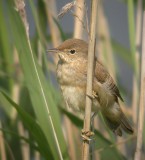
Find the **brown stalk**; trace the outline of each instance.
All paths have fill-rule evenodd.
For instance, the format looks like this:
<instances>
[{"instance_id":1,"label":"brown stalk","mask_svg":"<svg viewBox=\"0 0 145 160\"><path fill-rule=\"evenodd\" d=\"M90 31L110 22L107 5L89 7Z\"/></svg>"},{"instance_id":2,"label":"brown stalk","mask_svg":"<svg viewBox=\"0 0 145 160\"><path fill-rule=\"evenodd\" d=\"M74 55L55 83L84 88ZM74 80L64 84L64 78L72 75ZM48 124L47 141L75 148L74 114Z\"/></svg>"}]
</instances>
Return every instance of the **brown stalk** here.
<instances>
[{"instance_id":1,"label":"brown stalk","mask_svg":"<svg viewBox=\"0 0 145 160\"><path fill-rule=\"evenodd\" d=\"M20 86L20 84L19 83L22 77L22 73L20 67L18 56L18 54L16 48L14 48L14 54L13 52L14 56L14 60L15 74L15 78L16 76L15 81L13 87L12 94L13 100L16 102L20 101L19 100ZM11 114L11 119L14 120L16 119L17 115L16 109L14 108L13 107Z\"/></svg>"},{"instance_id":2,"label":"brown stalk","mask_svg":"<svg viewBox=\"0 0 145 160\"><path fill-rule=\"evenodd\" d=\"M30 160L30 149L28 143L27 143L22 140L21 141L21 148L23 160ZM24 129L23 125L21 121L19 121L18 124L18 129L19 135L24 137L28 138L28 134Z\"/></svg>"},{"instance_id":3,"label":"brown stalk","mask_svg":"<svg viewBox=\"0 0 145 160\"><path fill-rule=\"evenodd\" d=\"M73 128L73 125L70 121L67 116L64 116L64 123L66 131L66 133L68 144L68 150L70 159L75 160L77 160L76 155L75 147L74 138L73 134L74 132L72 128Z\"/></svg>"},{"instance_id":4,"label":"brown stalk","mask_svg":"<svg viewBox=\"0 0 145 160\"><path fill-rule=\"evenodd\" d=\"M4 132L0 131L0 159L4 160L8 159L6 157L6 152L5 148L4 139L3 133ZM0 120L0 128L2 128L2 125Z\"/></svg>"},{"instance_id":5,"label":"brown stalk","mask_svg":"<svg viewBox=\"0 0 145 160\"><path fill-rule=\"evenodd\" d=\"M85 23L83 23L85 22L81 20L78 15L77 15L73 12L71 12L74 17L82 24L82 28L85 30L86 30L88 38L89 36L89 31Z\"/></svg>"},{"instance_id":6,"label":"brown stalk","mask_svg":"<svg viewBox=\"0 0 145 160\"><path fill-rule=\"evenodd\" d=\"M62 42L60 33L58 28L54 20L54 18L57 19L57 15L56 2L55 0L44 0L44 1L46 5L45 4L46 10L48 21L48 23L51 35L53 46L56 47ZM55 56L54 54L54 61L57 65L58 60L58 56Z\"/></svg>"},{"instance_id":7,"label":"brown stalk","mask_svg":"<svg viewBox=\"0 0 145 160\"><path fill-rule=\"evenodd\" d=\"M143 25L142 42L142 49L141 66L141 79L140 92L140 96L139 113L138 127L137 134L137 140L136 151L135 155L134 160L141 160L142 148L143 142L142 137L143 139L143 134L144 120L145 104L145 11L144 9L143 16Z\"/></svg>"},{"instance_id":8,"label":"brown stalk","mask_svg":"<svg viewBox=\"0 0 145 160\"><path fill-rule=\"evenodd\" d=\"M85 20L84 15L88 13L85 13L86 10L85 9L86 5L85 7L85 0L76 0L75 10L74 13L71 14L74 16L74 33L73 37L76 38L82 39L85 37L83 36L84 34L85 29L87 29L85 25L84 18ZM73 128L77 130L77 132L73 133L76 138L76 145L78 145L77 142L81 141L79 140L80 138L78 135L79 131L78 133L78 128ZM72 127L72 123L71 126L69 127ZM71 134L72 136L72 133ZM74 142L73 143L74 145Z\"/></svg>"},{"instance_id":9,"label":"brown stalk","mask_svg":"<svg viewBox=\"0 0 145 160\"><path fill-rule=\"evenodd\" d=\"M35 151L34 154L34 160L41 160L41 157L39 152L37 151Z\"/></svg>"},{"instance_id":10,"label":"brown stalk","mask_svg":"<svg viewBox=\"0 0 145 160\"><path fill-rule=\"evenodd\" d=\"M92 89L94 66L95 47L96 37L96 32L97 14L98 0L92 0L91 9L91 17L90 34L89 44L88 53L88 60L87 77L87 82L86 95L92 95ZM91 113L92 103L92 99L87 96L86 97L86 105L85 109L84 126L84 132L86 132L90 131L90 127ZM89 150L90 146L89 142L84 140L83 142L82 151L82 159L84 160L88 160L89 158Z\"/></svg>"},{"instance_id":11,"label":"brown stalk","mask_svg":"<svg viewBox=\"0 0 145 160\"><path fill-rule=\"evenodd\" d=\"M74 139L74 135L77 136L74 134L78 134L78 132L74 132L73 128L74 126L73 125L67 117L67 116L64 115L64 120L65 132L67 136L66 135L68 144L68 149L69 155L71 159L76 160L76 156L77 158L76 153ZM66 106L68 111L73 113L73 112L66 101L65 102L65 106ZM79 142L79 139L78 140Z\"/></svg>"},{"instance_id":12,"label":"brown stalk","mask_svg":"<svg viewBox=\"0 0 145 160\"><path fill-rule=\"evenodd\" d=\"M139 54L141 50L141 31L142 15L142 0L138 0L137 3L137 8L136 23L136 51L135 55L136 59L137 73L136 77L134 74L133 81L133 96L132 100L133 116L133 120L136 125L137 121L137 110L138 106L139 90L138 86L139 70L139 64L140 54Z\"/></svg>"},{"instance_id":13,"label":"brown stalk","mask_svg":"<svg viewBox=\"0 0 145 160\"><path fill-rule=\"evenodd\" d=\"M84 8L85 6L85 0L76 0L75 15L76 15L80 18L79 19L76 17L75 16L74 29L74 38L77 38L82 39L83 37L83 29L84 31L83 27L83 23L81 22L84 22L84 16L85 12L84 14L85 10Z\"/></svg>"},{"instance_id":14,"label":"brown stalk","mask_svg":"<svg viewBox=\"0 0 145 160\"><path fill-rule=\"evenodd\" d=\"M13 154L12 150L8 142L6 141L5 140L5 145L7 149L7 153L8 153L11 160L15 160L15 158ZM3 138L3 140L4 140L4 139ZM2 158L2 160L3 160L3 159Z\"/></svg>"},{"instance_id":15,"label":"brown stalk","mask_svg":"<svg viewBox=\"0 0 145 160\"><path fill-rule=\"evenodd\" d=\"M101 43L102 50L101 48L102 52L102 53L99 54L99 57L104 64L107 64L106 68L107 66L109 71L109 72L114 79L116 79L115 76L115 67L113 54L110 37L109 28L106 16L105 16L102 4L100 2L99 11L99 31L98 35L99 33L99 38L101 38L101 41L102 45ZM104 47L105 46L107 53L104 57L104 54L103 53Z\"/></svg>"},{"instance_id":16,"label":"brown stalk","mask_svg":"<svg viewBox=\"0 0 145 160\"><path fill-rule=\"evenodd\" d=\"M49 27L52 39L52 40L54 47L57 47L59 44L60 46L60 44L62 40L61 41L61 36L58 28L54 20L54 18L57 18L56 2L55 0L44 0L45 3L48 20Z\"/></svg>"}]
</instances>

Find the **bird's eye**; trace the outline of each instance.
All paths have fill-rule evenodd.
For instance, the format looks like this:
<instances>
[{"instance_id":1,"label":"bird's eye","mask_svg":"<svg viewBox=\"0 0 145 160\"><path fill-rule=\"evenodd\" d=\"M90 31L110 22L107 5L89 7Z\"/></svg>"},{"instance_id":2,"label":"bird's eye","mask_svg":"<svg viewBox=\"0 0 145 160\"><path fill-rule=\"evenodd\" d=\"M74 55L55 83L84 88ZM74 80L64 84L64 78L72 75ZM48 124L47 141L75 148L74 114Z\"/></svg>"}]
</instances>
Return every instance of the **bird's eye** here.
<instances>
[{"instance_id":1,"label":"bird's eye","mask_svg":"<svg viewBox=\"0 0 145 160\"><path fill-rule=\"evenodd\" d=\"M74 50L70 50L70 53L73 54L77 51Z\"/></svg>"}]
</instances>

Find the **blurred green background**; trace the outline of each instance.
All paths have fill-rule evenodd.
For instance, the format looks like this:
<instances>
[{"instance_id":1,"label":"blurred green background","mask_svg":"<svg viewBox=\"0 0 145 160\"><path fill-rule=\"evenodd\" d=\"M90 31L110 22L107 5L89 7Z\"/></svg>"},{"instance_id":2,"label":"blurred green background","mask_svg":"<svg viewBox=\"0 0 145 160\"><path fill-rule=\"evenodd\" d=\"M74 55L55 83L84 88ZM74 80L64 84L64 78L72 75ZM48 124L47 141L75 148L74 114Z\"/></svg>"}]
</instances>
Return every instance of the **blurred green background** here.
<instances>
[{"instance_id":1,"label":"blurred green background","mask_svg":"<svg viewBox=\"0 0 145 160\"><path fill-rule=\"evenodd\" d=\"M47 49L58 46L64 40L73 37L88 40L86 17L89 19L90 11L90 1L87 1L84 7L79 0L74 7L60 19L56 17L63 6L70 2L66 0L37 0L33 1L29 0L24 1L20 0L10 0L6 1L0 0L0 160L48 160L69 159L76 160L81 159L81 149L82 145L81 134L81 130L83 126L83 116L79 114L77 115L65 107L57 82L55 72L57 59L57 55L52 55L47 53ZM139 14L139 1L127 0L104 0L100 2L98 14L96 55L108 69L115 80L126 103L121 105L127 116L133 124L136 131L137 129L137 123L139 100L140 69L141 35L142 14ZM104 160L125 160L133 159L136 148L136 135L132 136L128 135L118 138L108 130L100 114L95 118L95 138L91 145L91 159ZM143 137L142 158L145 159L144 141L145 143L145 132Z\"/></svg>"}]
</instances>

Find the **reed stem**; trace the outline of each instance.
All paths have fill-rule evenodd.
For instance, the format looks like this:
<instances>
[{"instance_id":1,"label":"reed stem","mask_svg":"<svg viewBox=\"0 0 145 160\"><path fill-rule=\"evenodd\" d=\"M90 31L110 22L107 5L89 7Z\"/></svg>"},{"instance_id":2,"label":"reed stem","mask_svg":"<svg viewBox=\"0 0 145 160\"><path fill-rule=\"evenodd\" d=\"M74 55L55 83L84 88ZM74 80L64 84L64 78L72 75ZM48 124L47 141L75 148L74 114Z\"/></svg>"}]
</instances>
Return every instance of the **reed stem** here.
<instances>
[{"instance_id":1,"label":"reed stem","mask_svg":"<svg viewBox=\"0 0 145 160\"><path fill-rule=\"evenodd\" d=\"M136 151L134 160L141 160L142 148L143 142L142 137L143 139L143 134L144 120L145 104L145 11L144 9L143 16L143 27L142 42L142 51L141 66L141 78L140 93L140 98L139 113L138 127L137 134L137 140Z\"/></svg>"},{"instance_id":2,"label":"reed stem","mask_svg":"<svg viewBox=\"0 0 145 160\"><path fill-rule=\"evenodd\" d=\"M91 17L90 34L89 44L88 53L88 60L87 77L87 82L86 95L92 95L92 90L94 67L95 48L96 37L96 33L97 13L98 0L92 0L91 9ZM84 126L84 132L88 132L90 131L91 113L92 103L92 99L87 96L86 97L86 105L85 109ZM83 142L82 151L82 159L84 160L88 160L89 158L89 151L90 145L88 141L84 140Z\"/></svg>"}]
</instances>

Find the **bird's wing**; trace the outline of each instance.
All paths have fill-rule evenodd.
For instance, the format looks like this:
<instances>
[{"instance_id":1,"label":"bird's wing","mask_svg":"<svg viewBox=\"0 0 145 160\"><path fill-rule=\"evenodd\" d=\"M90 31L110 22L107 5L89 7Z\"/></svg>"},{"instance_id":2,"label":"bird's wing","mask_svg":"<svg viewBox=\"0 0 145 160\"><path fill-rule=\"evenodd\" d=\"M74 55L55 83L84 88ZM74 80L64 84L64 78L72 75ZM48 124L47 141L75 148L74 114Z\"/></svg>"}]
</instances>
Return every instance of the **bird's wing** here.
<instances>
[{"instance_id":1,"label":"bird's wing","mask_svg":"<svg viewBox=\"0 0 145 160\"><path fill-rule=\"evenodd\" d=\"M95 77L99 83L103 84L108 91L112 94L118 97L123 101L123 99L120 94L119 90L116 85L112 77L111 76L102 64L98 61L96 61L95 73Z\"/></svg>"}]
</instances>

